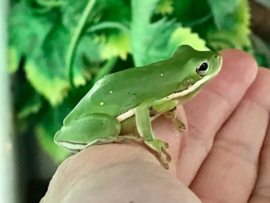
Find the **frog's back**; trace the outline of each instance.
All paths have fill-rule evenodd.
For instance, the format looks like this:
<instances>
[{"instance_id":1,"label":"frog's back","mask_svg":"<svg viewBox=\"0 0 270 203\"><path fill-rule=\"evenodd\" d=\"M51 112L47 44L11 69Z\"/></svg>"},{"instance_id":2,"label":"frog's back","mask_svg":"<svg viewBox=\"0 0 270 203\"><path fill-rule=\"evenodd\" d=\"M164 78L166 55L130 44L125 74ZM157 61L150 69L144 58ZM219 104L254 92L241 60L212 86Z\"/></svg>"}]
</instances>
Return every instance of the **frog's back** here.
<instances>
[{"instance_id":1,"label":"frog's back","mask_svg":"<svg viewBox=\"0 0 270 203\"><path fill-rule=\"evenodd\" d=\"M95 83L95 84L92 88L78 104L71 113L67 116L66 121L76 119L85 115L95 113L105 113L115 117L128 111L129 110L134 108L143 102L149 100L161 99L171 93L175 89L177 88L177 82L171 80L176 72L171 64L166 64L166 60L156 63L145 66L129 69L111 74L104 77Z\"/></svg>"}]
</instances>

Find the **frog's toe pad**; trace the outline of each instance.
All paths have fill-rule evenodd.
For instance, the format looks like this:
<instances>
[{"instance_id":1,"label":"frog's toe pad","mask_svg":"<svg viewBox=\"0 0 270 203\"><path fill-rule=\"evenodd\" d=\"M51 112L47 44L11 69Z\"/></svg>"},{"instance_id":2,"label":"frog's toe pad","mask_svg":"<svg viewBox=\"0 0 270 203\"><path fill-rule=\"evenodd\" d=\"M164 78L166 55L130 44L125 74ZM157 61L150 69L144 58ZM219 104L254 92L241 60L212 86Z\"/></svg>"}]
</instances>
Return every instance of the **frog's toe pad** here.
<instances>
[{"instance_id":1,"label":"frog's toe pad","mask_svg":"<svg viewBox=\"0 0 270 203\"><path fill-rule=\"evenodd\" d=\"M166 149L168 148L168 144L163 142L164 141L158 140L154 139L156 140L146 141L145 140L145 144L155 151L157 154L159 159L165 168L168 168L168 162L172 161L171 160L171 157L169 153L168 153Z\"/></svg>"},{"instance_id":2,"label":"frog's toe pad","mask_svg":"<svg viewBox=\"0 0 270 203\"><path fill-rule=\"evenodd\" d=\"M179 132L184 132L182 131L186 130L186 127L184 123L179 123L178 125L177 123L177 127Z\"/></svg>"}]
</instances>

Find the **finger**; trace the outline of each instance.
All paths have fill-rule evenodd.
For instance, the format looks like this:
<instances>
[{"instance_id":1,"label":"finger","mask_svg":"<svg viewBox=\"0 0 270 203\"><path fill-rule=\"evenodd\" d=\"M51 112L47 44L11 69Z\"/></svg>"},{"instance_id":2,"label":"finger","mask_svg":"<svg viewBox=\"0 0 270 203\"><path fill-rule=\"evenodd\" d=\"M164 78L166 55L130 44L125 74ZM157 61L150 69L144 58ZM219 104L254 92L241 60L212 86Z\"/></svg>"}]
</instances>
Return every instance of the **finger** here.
<instances>
[{"instance_id":1,"label":"finger","mask_svg":"<svg viewBox=\"0 0 270 203\"><path fill-rule=\"evenodd\" d=\"M263 141L265 136L268 124L270 109L270 95L268 94L270 91L270 71L260 69L255 81L248 90L243 98L233 113L217 134L211 151L205 160L190 187L199 197L204 202L234 202L243 203L247 202L249 198L256 181L258 165L258 159Z\"/></svg>"},{"instance_id":2,"label":"finger","mask_svg":"<svg viewBox=\"0 0 270 203\"><path fill-rule=\"evenodd\" d=\"M131 149L132 145L115 145L111 145L92 147L87 149L68 159L60 165L50 183L48 190L40 203L60 203L79 202L84 203L88 202L109 203L113 202L122 203L153 202L157 203L170 202L185 202L200 203L200 200L183 184L178 181L176 177L163 168L153 162L146 161L145 154L140 151L136 152L137 148ZM128 149L133 151L133 153L127 153ZM117 157L123 155L120 161Z\"/></svg>"},{"instance_id":3,"label":"finger","mask_svg":"<svg viewBox=\"0 0 270 203\"><path fill-rule=\"evenodd\" d=\"M265 138L261 149L259 162L258 173L257 181L256 183L249 202L252 203L270 203L270 122L269 120L267 133ZM261 72L265 75L264 76L259 82L263 84L262 85L265 89L268 83L268 87L269 85L270 75L269 71L263 69ZM262 95L264 97L270 94L268 93L266 89ZM270 102L269 100L268 104L264 104L269 106ZM263 101L265 100L261 100L261 102ZM256 94L255 90L254 93Z\"/></svg>"},{"instance_id":4,"label":"finger","mask_svg":"<svg viewBox=\"0 0 270 203\"><path fill-rule=\"evenodd\" d=\"M214 137L216 133L235 108L256 76L257 72L257 65L255 61L251 56L244 52L239 50L225 50L221 52L224 61L221 71L217 77L202 89L202 90L194 99L187 103L184 107L187 115L189 132L185 149L179 158L177 175L179 179L189 185L197 172L201 164L211 149Z\"/></svg>"},{"instance_id":5,"label":"finger","mask_svg":"<svg viewBox=\"0 0 270 203\"><path fill-rule=\"evenodd\" d=\"M254 189L251 197L249 203L270 203L270 128L269 126L268 128L268 132L262 147L259 164L259 167L258 172L259 170L257 182ZM270 122L269 125L270 126Z\"/></svg>"}]
</instances>

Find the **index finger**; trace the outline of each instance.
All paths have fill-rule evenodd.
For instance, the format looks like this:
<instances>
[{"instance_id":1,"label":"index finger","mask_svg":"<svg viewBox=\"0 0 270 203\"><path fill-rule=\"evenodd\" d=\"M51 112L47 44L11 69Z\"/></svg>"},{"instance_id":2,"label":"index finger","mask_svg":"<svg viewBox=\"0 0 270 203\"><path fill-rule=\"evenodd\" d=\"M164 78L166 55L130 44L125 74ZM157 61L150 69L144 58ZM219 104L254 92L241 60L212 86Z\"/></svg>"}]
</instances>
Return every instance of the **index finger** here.
<instances>
[{"instance_id":1,"label":"index finger","mask_svg":"<svg viewBox=\"0 0 270 203\"><path fill-rule=\"evenodd\" d=\"M217 77L203 88L201 92L192 100L185 105L184 105L187 116L189 133L187 140L185 149L179 158L177 175L179 179L188 185L190 184L210 150L216 133L232 112L240 101L243 96L256 77L258 69L256 62L250 55L242 51L229 49L231 50L225 50L221 52L224 62L221 71Z\"/></svg>"}]
</instances>

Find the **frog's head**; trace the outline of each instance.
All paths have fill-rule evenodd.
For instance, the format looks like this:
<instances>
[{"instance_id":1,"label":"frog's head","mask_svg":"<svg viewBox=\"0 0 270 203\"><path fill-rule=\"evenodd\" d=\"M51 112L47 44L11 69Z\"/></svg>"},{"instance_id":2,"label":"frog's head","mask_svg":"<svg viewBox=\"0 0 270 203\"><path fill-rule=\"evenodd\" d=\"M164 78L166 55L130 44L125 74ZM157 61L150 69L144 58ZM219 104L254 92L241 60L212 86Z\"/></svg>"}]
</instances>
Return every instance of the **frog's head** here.
<instances>
[{"instance_id":1,"label":"frog's head","mask_svg":"<svg viewBox=\"0 0 270 203\"><path fill-rule=\"evenodd\" d=\"M183 77L182 82L179 87L180 92L181 91L189 88L189 92L193 92L198 89L199 89L218 74L221 68L222 62L222 57L219 53L211 51L198 51L187 45L182 45L176 50L172 56L172 58L175 64L179 64L179 77ZM185 73L184 75L180 73Z\"/></svg>"}]
</instances>

